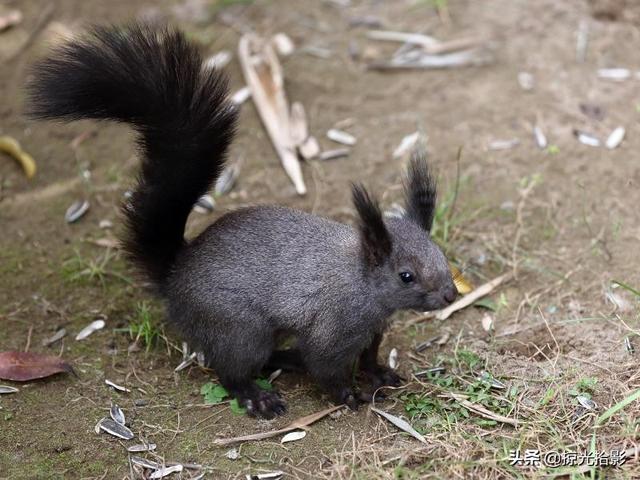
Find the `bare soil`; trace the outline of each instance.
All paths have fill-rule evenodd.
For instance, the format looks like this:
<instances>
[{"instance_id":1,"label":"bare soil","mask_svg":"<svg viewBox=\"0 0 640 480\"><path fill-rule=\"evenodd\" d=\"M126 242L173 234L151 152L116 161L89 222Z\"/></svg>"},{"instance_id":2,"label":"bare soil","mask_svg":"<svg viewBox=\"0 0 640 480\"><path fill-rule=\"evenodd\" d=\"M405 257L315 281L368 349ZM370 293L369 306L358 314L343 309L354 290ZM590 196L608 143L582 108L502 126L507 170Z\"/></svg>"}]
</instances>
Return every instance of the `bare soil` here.
<instances>
[{"instance_id":1,"label":"bare soil","mask_svg":"<svg viewBox=\"0 0 640 480\"><path fill-rule=\"evenodd\" d=\"M509 461L510 449L588 451L594 438L597 451L633 449L638 443L638 402L631 403L599 426L596 417L640 388L636 356L626 349L624 339L638 333L638 300L621 288L611 290L628 303L624 309L606 300L614 280L637 287L640 238L639 79L615 82L598 78L597 69L617 66L637 70L640 8L632 2L451 0L446 5L448 17L435 7L436 2L353 0L349 7L337 1L205 2L204 16L176 13L175 6L197 5L199 2L0 1L0 11L18 7L25 14L23 24L0 34L0 135L13 135L36 158L38 173L30 182L12 159L0 153L0 351L28 349L62 355L76 367L78 377L62 376L15 386L21 391L0 397L0 478L132 478L124 442L94 432L94 424L107 413L112 400L124 409L134 433L159 445L154 458L203 465L207 478L244 478L244 474L283 470L286 478L537 478L558 473L538 466L512 466ZM399 349L400 371L410 382L379 407L411 419L406 409L408 392L447 393L410 375L448 358L460 362L462 352L474 352L483 367L515 391L508 414L522 423L481 423L477 414L453 416L446 427L430 428L429 417L412 419L428 440L421 444L378 417L366 407L326 418L311 427L305 439L282 446L278 438L238 446L240 457L232 461L225 456L229 449L214 446L214 439L276 429L331 403L303 376L284 374L274 382L289 404L288 415L270 422L235 415L227 405L205 406L199 388L214 376L195 367L176 374L181 339L166 331L167 344L161 341L147 352L144 347L131 351L129 329L141 300L151 305L154 319L162 320L161 305L136 280L131 269L117 253L95 244L96 240L115 236L120 227L118 208L137 166L132 134L124 126L80 122L70 125L29 122L23 115L24 90L30 64L47 50L43 45L52 23L60 22L75 32L88 23L121 22L138 17L165 19L182 27L210 55L224 48L235 52L242 30L253 30L265 36L285 31L299 47L284 63L288 98L305 103L311 129L325 149L335 148L324 132L339 122L359 140L348 158L302 165L310 193L299 198L282 169L250 101L242 107L240 126L230 157L243 160L240 182L233 193L218 200L212 215L192 215L187 235L194 235L221 214L245 204L279 203L352 223L349 182L363 181L381 196L386 207L399 200L403 159L393 159L392 152L406 134L421 130L427 135L430 159L440 178L441 199L459 187L454 210L447 217L455 224L442 246L476 285L515 268L517 277L489 296L495 305L495 312L471 307L445 321L416 322L417 313L400 313L382 347L385 356L392 347ZM385 29L424 33L446 40L474 34L490 40L495 60L490 66L440 71L377 72L366 68L366 58L390 56L396 46L366 39L366 27L350 27L350 20L361 15L376 15ZM629 458L622 468L571 469L572 478L640 478L637 458ZM592 148L576 141L574 128L590 132L604 139L617 126L626 126L627 136L619 149ZM577 416L574 391L595 378L590 390L596 409ZM70 204L81 197L91 200L91 210L76 224L65 224L64 214ZM589 25L589 43L585 62L576 61L576 34L581 20ZM107 328L78 343L73 337L87 323L104 314ZM450 332L449 342L416 355L413 346L444 331ZM486 147L492 140L518 138L521 143L511 150L491 151ZM244 85L236 58L227 68L233 90ZM538 149L532 133L534 124L541 125L552 147ZM524 92L516 76L524 70L535 76L535 89ZM74 273L105 259L103 278ZM68 337L49 348L41 343L64 325ZM111 391L104 384L106 378L133 390L127 394ZM585 114L581 105L597 106L603 112L602 119ZM486 333L480 321L485 314L492 315L494 330ZM114 221L116 234L103 230L98 225L103 219ZM348 49L356 46L365 59L352 60ZM312 54L319 47L330 52L328 59ZM87 137L76 149L70 145L80 134Z\"/></svg>"}]
</instances>

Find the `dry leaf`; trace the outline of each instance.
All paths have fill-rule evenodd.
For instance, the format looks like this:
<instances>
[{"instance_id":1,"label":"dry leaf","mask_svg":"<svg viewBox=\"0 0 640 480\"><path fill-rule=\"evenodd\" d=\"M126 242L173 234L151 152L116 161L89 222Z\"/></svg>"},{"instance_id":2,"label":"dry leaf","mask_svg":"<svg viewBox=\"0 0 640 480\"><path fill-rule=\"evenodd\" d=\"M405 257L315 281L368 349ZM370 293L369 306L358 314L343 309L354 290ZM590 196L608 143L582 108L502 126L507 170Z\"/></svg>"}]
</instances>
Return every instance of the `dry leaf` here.
<instances>
[{"instance_id":1,"label":"dry leaf","mask_svg":"<svg viewBox=\"0 0 640 480\"><path fill-rule=\"evenodd\" d=\"M231 438L216 439L213 444L220 445L226 445L246 441L252 441L265 439L295 430L303 429L335 411L344 407L344 405L337 406L334 406L318 412L297 419L287 426L281 429L264 432Z\"/></svg>"},{"instance_id":2,"label":"dry leaf","mask_svg":"<svg viewBox=\"0 0 640 480\"><path fill-rule=\"evenodd\" d=\"M400 429L408 433L421 442L426 444L427 442L425 438L418 432L406 421L387 412L385 412L374 407L371 407L371 410L378 414Z\"/></svg>"},{"instance_id":3,"label":"dry leaf","mask_svg":"<svg viewBox=\"0 0 640 480\"><path fill-rule=\"evenodd\" d=\"M0 379L16 381L28 381L47 377L59 373L74 373L73 369L70 364L60 357L29 352L8 351L0 353Z\"/></svg>"}]
</instances>

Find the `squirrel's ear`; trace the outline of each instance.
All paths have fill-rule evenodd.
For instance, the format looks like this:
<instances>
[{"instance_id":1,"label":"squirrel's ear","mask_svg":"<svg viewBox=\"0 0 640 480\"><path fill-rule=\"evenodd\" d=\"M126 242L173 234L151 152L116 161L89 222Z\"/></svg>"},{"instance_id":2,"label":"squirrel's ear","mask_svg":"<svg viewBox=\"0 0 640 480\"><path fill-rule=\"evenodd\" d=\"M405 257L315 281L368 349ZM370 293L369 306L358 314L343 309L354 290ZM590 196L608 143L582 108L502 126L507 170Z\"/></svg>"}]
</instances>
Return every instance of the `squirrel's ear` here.
<instances>
[{"instance_id":1,"label":"squirrel's ear","mask_svg":"<svg viewBox=\"0 0 640 480\"><path fill-rule=\"evenodd\" d=\"M404 186L407 213L406 217L416 223L427 232L430 232L434 218L436 205L436 184L435 180L431 174L426 159L426 153L423 147L419 147L412 153Z\"/></svg>"},{"instance_id":2,"label":"squirrel's ear","mask_svg":"<svg viewBox=\"0 0 640 480\"><path fill-rule=\"evenodd\" d=\"M361 242L365 259L369 264L374 265L382 264L387 257L391 254L392 248L392 244L391 237L384 223L382 213L378 202L370 196L366 189L361 185L352 185L352 192L353 202L358 214L358 227L360 232Z\"/></svg>"}]
</instances>

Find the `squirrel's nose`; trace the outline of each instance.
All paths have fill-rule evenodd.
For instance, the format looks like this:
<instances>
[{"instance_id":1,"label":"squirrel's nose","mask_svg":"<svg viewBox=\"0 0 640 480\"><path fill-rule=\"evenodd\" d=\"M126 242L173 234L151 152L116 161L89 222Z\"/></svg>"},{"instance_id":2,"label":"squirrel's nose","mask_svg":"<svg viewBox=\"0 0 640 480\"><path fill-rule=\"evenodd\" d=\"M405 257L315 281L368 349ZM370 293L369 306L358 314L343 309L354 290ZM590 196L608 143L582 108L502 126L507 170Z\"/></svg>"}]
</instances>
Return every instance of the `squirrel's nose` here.
<instances>
[{"instance_id":1,"label":"squirrel's nose","mask_svg":"<svg viewBox=\"0 0 640 480\"><path fill-rule=\"evenodd\" d=\"M445 300L449 303L451 303L456 299L457 295L457 290L454 284L445 290L443 296Z\"/></svg>"}]
</instances>

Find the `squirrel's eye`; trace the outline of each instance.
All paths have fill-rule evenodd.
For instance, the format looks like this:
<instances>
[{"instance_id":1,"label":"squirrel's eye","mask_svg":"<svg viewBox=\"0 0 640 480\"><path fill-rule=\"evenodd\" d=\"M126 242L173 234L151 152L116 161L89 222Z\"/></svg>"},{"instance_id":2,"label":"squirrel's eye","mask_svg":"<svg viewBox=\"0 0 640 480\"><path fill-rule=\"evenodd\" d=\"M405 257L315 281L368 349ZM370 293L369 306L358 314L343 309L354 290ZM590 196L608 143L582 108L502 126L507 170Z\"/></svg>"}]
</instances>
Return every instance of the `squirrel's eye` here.
<instances>
[{"instance_id":1,"label":"squirrel's eye","mask_svg":"<svg viewBox=\"0 0 640 480\"><path fill-rule=\"evenodd\" d=\"M413 282L414 278L412 274L409 272L401 272L399 275L401 279L404 283L409 283Z\"/></svg>"}]
</instances>

